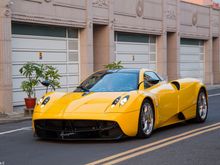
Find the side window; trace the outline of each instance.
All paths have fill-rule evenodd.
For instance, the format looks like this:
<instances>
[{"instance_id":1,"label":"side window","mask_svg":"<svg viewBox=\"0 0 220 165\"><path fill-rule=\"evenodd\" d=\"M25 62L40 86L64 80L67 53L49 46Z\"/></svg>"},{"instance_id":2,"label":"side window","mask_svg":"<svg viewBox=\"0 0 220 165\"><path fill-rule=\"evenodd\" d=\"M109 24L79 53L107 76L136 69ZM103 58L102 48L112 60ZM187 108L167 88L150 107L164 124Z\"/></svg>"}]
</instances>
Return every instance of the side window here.
<instances>
[{"instance_id":1,"label":"side window","mask_svg":"<svg viewBox=\"0 0 220 165\"><path fill-rule=\"evenodd\" d=\"M147 71L144 73L144 85L145 89L150 87L160 82L161 80L159 77L155 72Z\"/></svg>"}]
</instances>

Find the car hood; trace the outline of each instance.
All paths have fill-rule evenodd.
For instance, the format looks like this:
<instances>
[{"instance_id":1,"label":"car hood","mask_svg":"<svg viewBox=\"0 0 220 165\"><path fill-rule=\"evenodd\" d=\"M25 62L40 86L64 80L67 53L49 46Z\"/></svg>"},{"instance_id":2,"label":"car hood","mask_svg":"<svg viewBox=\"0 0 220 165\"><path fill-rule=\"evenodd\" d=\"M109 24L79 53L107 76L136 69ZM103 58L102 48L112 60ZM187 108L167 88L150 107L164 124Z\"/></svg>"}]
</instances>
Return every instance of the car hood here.
<instances>
[{"instance_id":1,"label":"car hood","mask_svg":"<svg viewBox=\"0 0 220 165\"><path fill-rule=\"evenodd\" d=\"M122 97L128 94L129 93L123 92L98 92L92 93L72 92L74 93L69 93L54 101L47 105L43 108L45 113L54 113L62 115L65 113L104 113L112 103L118 96L122 96Z\"/></svg>"}]
</instances>

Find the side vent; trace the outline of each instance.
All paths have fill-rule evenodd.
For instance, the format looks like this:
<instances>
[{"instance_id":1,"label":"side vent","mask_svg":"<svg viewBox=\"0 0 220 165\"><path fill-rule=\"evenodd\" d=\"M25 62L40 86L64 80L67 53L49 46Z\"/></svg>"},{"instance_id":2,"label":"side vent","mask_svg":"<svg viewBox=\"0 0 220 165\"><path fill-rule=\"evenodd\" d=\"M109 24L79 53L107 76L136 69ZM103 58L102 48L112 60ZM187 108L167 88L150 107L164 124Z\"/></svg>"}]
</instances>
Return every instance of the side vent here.
<instances>
[{"instance_id":1,"label":"side vent","mask_svg":"<svg viewBox=\"0 0 220 165\"><path fill-rule=\"evenodd\" d=\"M172 81L171 84L175 85L178 90L180 90L180 86L179 82L175 81Z\"/></svg>"},{"instance_id":2,"label":"side vent","mask_svg":"<svg viewBox=\"0 0 220 165\"><path fill-rule=\"evenodd\" d=\"M178 119L181 120L185 120L185 117L183 113L181 112L179 113L178 114Z\"/></svg>"}]
</instances>

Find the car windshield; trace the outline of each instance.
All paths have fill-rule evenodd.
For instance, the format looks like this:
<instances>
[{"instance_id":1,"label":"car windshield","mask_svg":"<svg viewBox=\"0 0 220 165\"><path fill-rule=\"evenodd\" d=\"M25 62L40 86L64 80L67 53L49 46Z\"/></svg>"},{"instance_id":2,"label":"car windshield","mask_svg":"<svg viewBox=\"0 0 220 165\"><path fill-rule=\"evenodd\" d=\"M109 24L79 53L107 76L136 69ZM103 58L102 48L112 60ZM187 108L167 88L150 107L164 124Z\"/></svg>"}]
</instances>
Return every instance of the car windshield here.
<instances>
[{"instance_id":1,"label":"car windshield","mask_svg":"<svg viewBox=\"0 0 220 165\"><path fill-rule=\"evenodd\" d=\"M119 92L128 91L137 90L138 82L138 73L122 72L110 72L106 71L104 72L98 72L92 75L83 82L82 82L80 86L79 85L75 91L76 92L84 91L99 92Z\"/></svg>"}]
</instances>

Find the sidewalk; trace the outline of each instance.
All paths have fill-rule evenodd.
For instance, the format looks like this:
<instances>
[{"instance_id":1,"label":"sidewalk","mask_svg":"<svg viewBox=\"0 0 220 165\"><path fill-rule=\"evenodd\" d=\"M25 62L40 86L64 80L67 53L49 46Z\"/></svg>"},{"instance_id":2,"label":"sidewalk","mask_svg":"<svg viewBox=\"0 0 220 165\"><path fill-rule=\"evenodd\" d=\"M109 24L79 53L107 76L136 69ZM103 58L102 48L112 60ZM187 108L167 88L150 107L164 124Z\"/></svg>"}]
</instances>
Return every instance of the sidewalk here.
<instances>
[{"instance_id":1,"label":"sidewalk","mask_svg":"<svg viewBox=\"0 0 220 165\"><path fill-rule=\"evenodd\" d=\"M11 123L24 121L33 119L32 118L32 114L30 112L26 113L28 112L25 113L24 111L24 107L23 106L21 107L14 107L13 112L9 114L1 114L0 112L0 124Z\"/></svg>"},{"instance_id":2,"label":"sidewalk","mask_svg":"<svg viewBox=\"0 0 220 165\"><path fill-rule=\"evenodd\" d=\"M14 111L12 113L8 114L1 114L0 112L0 124L9 123L18 122L22 121L31 120L32 118L32 114L30 113L24 113L24 107L14 107ZM208 90L220 89L220 85L211 85L213 86L208 85L207 87L207 91Z\"/></svg>"},{"instance_id":3,"label":"sidewalk","mask_svg":"<svg viewBox=\"0 0 220 165\"><path fill-rule=\"evenodd\" d=\"M207 90L220 89L220 85L208 85L206 86Z\"/></svg>"}]
</instances>

